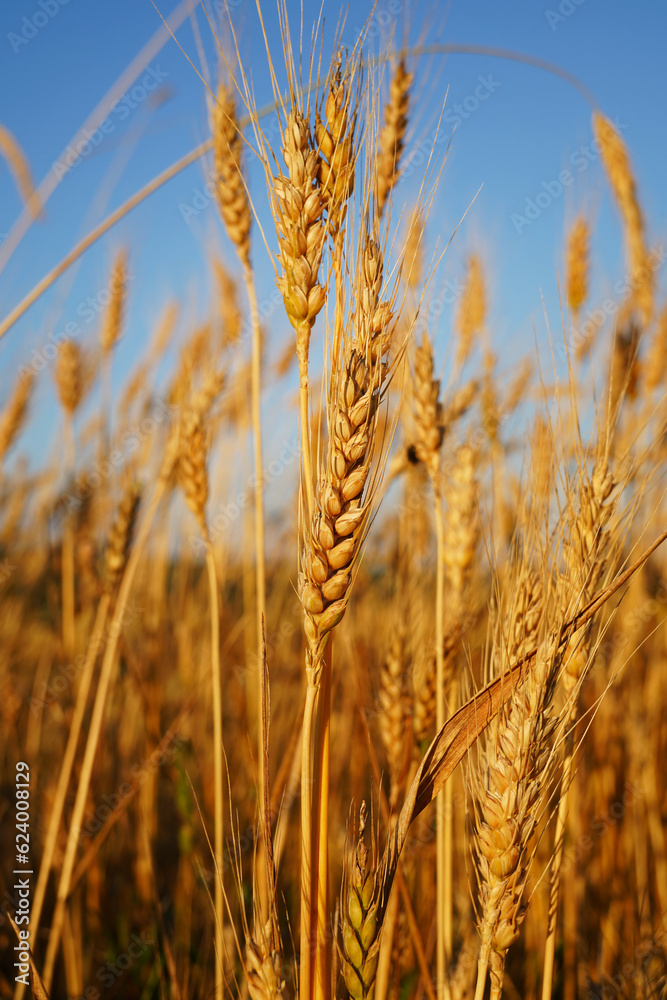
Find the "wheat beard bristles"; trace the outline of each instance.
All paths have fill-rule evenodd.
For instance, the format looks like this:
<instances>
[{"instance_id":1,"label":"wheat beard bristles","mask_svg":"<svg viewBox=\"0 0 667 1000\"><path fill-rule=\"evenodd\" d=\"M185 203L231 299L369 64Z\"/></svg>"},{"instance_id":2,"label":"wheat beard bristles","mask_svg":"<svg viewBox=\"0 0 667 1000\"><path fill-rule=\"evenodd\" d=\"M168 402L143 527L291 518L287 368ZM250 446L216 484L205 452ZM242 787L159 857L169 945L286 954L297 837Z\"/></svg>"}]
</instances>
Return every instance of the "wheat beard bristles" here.
<instances>
[{"instance_id":1,"label":"wheat beard bristles","mask_svg":"<svg viewBox=\"0 0 667 1000\"><path fill-rule=\"evenodd\" d=\"M376 873L373 865L368 866L368 852L364 838L367 815L367 803L363 802L360 810L359 831L352 872L343 882L341 907L342 917L342 940L341 957L345 984L352 1000L372 1000L380 949L380 930L377 919L378 901L376 890Z\"/></svg>"},{"instance_id":2,"label":"wheat beard bristles","mask_svg":"<svg viewBox=\"0 0 667 1000\"><path fill-rule=\"evenodd\" d=\"M218 90L217 100L212 109L212 128L214 143L214 164L217 197L221 215L229 236L236 248L242 262L249 266L251 216L250 207L242 175L242 138L237 122L234 94L232 89L221 83Z\"/></svg>"},{"instance_id":3,"label":"wheat beard bristles","mask_svg":"<svg viewBox=\"0 0 667 1000\"><path fill-rule=\"evenodd\" d=\"M500 998L506 952L517 938L525 912L522 902L530 861L528 845L537 821L535 817L549 776L549 740L559 721L549 715L561 658L558 649L561 634L559 630L550 633L542 643L525 679L514 692L505 709L493 723L487 745L487 760L478 801L477 859L480 878L481 922L480 974L484 973L490 962L491 997Z\"/></svg>"},{"instance_id":4,"label":"wheat beard bristles","mask_svg":"<svg viewBox=\"0 0 667 1000\"><path fill-rule=\"evenodd\" d=\"M382 216L390 192L399 179L399 167L408 120L409 90L414 76L406 70L405 60L400 58L390 84L390 97L385 110L385 124L379 135L379 150L376 161L378 212Z\"/></svg>"},{"instance_id":5,"label":"wheat beard bristles","mask_svg":"<svg viewBox=\"0 0 667 1000\"><path fill-rule=\"evenodd\" d=\"M575 219L568 238L566 268L567 266L567 298L569 307L574 315L578 315L588 296L590 234L588 225L584 217L580 215Z\"/></svg>"},{"instance_id":6,"label":"wheat beard bristles","mask_svg":"<svg viewBox=\"0 0 667 1000\"><path fill-rule=\"evenodd\" d=\"M326 290L318 284L318 274L327 230L322 221L322 196L317 183L319 157L313 146L309 126L298 109L293 108L288 116L283 138L283 155L288 174L273 178L273 206L283 272L277 281L289 320L296 332L296 344L301 382L307 381L310 331L326 297Z\"/></svg>"},{"instance_id":7,"label":"wheat beard bristles","mask_svg":"<svg viewBox=\"0 0 667 1000\"><path fill-rule=\"evenodd\" d=\"M353 317L353 334L344 339L344 359L340 370L333 369L329 414L329 437L326 462L317 490L317 506L301 556L300 591L305 615L304 626L308 646L306 655L307 669L317 676L330 631L340 622L345 611L351 578L351 567L363 539L371 501L365 492L373 452L376 415L380 391L387 374L384 358L388 350L390 338L387 328L391 320L390 305L379 301L383 272L382 254L376 243L368 238L362 257L357 307Z\"/></svg>"},{"instance_id":8,"label":"wheat beard bristles","mask_svg":"<svg viewBox=\"0 0 667 1000\"><path fill-rule=\"evenodd\" d=\"M597 110L593 115L593 126L595 135L600 147L600 153L607 175L624 222L629 269L635 286L633 296L644 322L647 327L653 314L654 294L654 270L650 267L645 239L644 222L637 196L636 184L626 146L611 122Z\"/></svg>"},{"instance_id":9,"label":"wheat beard bristles","mask_svg":"<svg viewBox=\"0 0 667 1000\"><path fill-rule=\"evenodd\" d=\"M341 77L341 57L339 54L325 106L327 125L323 124L318 113L316 117L315 137L320 153L318 176L323 204L327 211L327 221L333 236L339 234L347 213L347 203L354 187L355 165L353 143L354 137L355 115L350 122L350 77L349 70Z\"/></svg>"}]
</instances>

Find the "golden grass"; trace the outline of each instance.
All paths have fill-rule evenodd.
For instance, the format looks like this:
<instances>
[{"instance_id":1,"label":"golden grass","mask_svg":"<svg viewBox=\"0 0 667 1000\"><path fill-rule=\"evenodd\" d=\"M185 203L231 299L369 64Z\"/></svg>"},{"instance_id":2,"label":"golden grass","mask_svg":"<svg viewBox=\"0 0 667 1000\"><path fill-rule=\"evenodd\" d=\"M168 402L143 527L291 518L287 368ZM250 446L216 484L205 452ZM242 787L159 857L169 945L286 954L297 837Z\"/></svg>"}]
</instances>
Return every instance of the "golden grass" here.
<instances>
[{"instance_id":1,"label":"golden grass","mask_svg":"<svg viewBox=\"0 0 667 1000\"><path fill-rule=\"evenodd\" d=\"M664 936L667 864L664 828L665 676L663 486L665 467L665 314L657 312L657 280L648 276L646 231L628 151L605 117L593 115L604 166L621 215L634 283L617 328L602 326L596 346L610 376L584 381L580 364L560 382L514 357L508 378L494 355L493 317L479 255L468 257L466 286L454 318L455 345L441 364L435 328L422 323L432 290L421 259L436 222L429 214L428 174L417 205L400 204L412 81L404 54L393 59L388 102L383 106L377 75L335 44L316 106L299 91L286 4L279 9L290 88L280 110L280 143L264 134L244 67L211 97L211 149L221 219L237 262L211 257L216 283L208 318L196 323L173 302L160 314L151 346L114 401L109 380L113 351L132 314L127 287L129 248L116 255L98 355L74 341L63 342L52 370L63 423L64 475L30 473L12 457L29 418L33 379L17 381L0 414L1 671L5 761L27 759L35 777L31 859L38 870L31 924L33 969L43 973L42 995L81 994L107 956L127 951L129 928L142 928L152 943L123 974L118 995L313 1000L563 997L663 995L667 964ZM283 475L280 519L264 510L261 397L269 379L257 307L255 217L245 178L245 143L267 177L276 281L293 334L299 377L299 469ZM590 223L578 216L565 247L567 303L575 321L587 302L591 269ZM153 413L157 394L170 403L140 448L123 455L123 472L93 478L86 470L118 453L131 422ZM155 378L180 314L185 335L164 389ZM108 387L101 420L82 428L87 393L98 378ZM249 478L242 509L220 516L218 503ZM19 149L5 138L3 145L33 203ZM75 478L98 483L72 505ZM289 371L289 358L279 345L275 379ZM237 102L245 103L252 129L244 138Z\"/></svg>"}]
</instances>

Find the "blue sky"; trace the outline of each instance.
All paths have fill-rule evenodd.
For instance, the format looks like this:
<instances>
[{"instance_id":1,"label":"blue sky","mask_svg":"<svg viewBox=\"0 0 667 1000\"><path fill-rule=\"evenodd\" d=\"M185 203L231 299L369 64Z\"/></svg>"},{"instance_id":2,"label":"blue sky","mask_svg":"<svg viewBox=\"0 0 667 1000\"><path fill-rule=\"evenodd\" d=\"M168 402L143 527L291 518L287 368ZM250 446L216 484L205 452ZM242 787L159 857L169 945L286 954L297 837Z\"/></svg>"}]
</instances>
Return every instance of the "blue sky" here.
<instances>
[{"instance_id":1,"label":"blue sky","mask_svg":"<svg viewBox=\"0 0 667 1000\"><path fill-rule=\"evenodd\" d=\"M578 91L559 78L532 67L480 54L423 57L414 61L416 105L409 136L412 149L431 136L448 89L440 151L452 141L427 226L428 245L447 242L467 211L433 284L446 303L433 333L444 358L451 333L454 294L467 252L477 249L485 262L490 298L489 332L506 369L537 340L539 352L548 358L547 322L558 336L560 321L557 288L565 228L577 210L585 210L594 226L592 306L624 272L621 230L592 142L590 107ZM419 3L379 0L371 27L370 51L387 51L391 32L411 43L454 42L511 49L548 60L577 76L596 98L602 110L620 124L631 152L652 245L662 242L666 229L664 40L667 35L667 6L657 0L632 5L626 0L519 0L507 5L488 0ZM177 176L112 230L0 340L0 396L4 398L21 366L56 332L75 321L83 343L96 341L100 306L115 249L130 246L132 276L126 333L114 360L114 381L119 384L145 348L157 316L169 297L181 299L189 317L204 314L210 283L209 248L218 245L232 264L234 259L212 203L205 203L203 165L198 162ZM0 120L14 133L28 157L35 181L42 181L95 105L161 23L151 0L5 0L0 8ZM0 277L0 314L5 315L88 230L159 172L193 148L207 133L204 85L174 42L170 40L142 72L114 113L99 145L67 171L47 206L46 219L32 227ZM237 0L230 10L260 106L272 99L267 61L254 2ZM57 419L49 366L43 375L26 445L35 463L58 444ZM286 382L267 390L264 404L277 442L293 435L292 383ZM0 162L0 243L15 222L22 206L4 162ZM256 233L254 254L261 300L269 301L276 287L267 253ZM279 355L291 332L279 308L267 322L270 356ZM351 7L342 39L350 44L372 5L362 0ZM249 184L261 218L266 200L263 173L251 163ZM201 69L192 25L186 20L176 35L195 64ZM200 9L198 21L210 71L215 71L216 53L210 29ZM325 0L325 51L344 7ZM275 7L266 3L267 33L280 65L280 44ZM420 173L418 158L396 197L414 198ZM319 5L304 1L306 25L318 16ZM544 206L527 222L527 201ZM300 5L289 2L295 33ZM175 8L174 0L164 0L165 17ZM558 181L563 169L571 173L567 186Z\"/></svg>"}]
</instances>

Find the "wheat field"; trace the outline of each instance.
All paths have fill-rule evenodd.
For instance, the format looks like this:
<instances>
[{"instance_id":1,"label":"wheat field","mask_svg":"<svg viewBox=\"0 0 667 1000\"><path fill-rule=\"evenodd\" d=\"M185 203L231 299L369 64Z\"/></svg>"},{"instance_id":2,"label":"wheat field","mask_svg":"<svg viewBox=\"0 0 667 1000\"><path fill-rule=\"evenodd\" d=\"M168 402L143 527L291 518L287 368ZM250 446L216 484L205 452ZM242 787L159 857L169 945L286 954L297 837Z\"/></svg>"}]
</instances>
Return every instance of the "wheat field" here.
<instances>
[{"instance_id":1,"label":"wheat field","mask_svg":"<svg viewBox=\"0 0 667 1000\"><path fill-rule=\"evenodd\" d=\"M666 607L667 300L659 279L663 249L644 211L630 143L601 106L590 106L591 126L625 268L613 309L588 322L596 212L572 212L558 256L561 316L547 352L499 343L493 331L489 247L466 248L464 223L442 231L435 199L447 184L447 146L441 140L444 91L433 133L418 125L426 47L404 42L400 20L386 48L377 47L368 22L344 45L344 17L326 45L321 21L301 23L297 6L278 0L276 33L256 6L256 54L266 61L268 90L259 94L232 12L202 4L192 15L218 57L213 67L189 53L201 82L207 133L187 162L205 162L222 249L208 253L211 293L203 320L188 301L155 294L151 328L121 384L113 367L141 279L130 244L113 244L104 304L85 338L63 335L41 364L20 355L0 410L0 710L2 721L0 996L43 998L385 1000L566 1000L667 997ZM32 290L0 315L1 337L130 211L187 164L179 161L83 238ZM37 185L18 138L0 124L0 150L25 206L0 251L0 268L47 210L50 186ZM50 382L58 449L37 467L23 456L37 392ZM443 259L460 258L464 276L449 325L439 321ZM269 394L292 430L277 452Z\"/></svg>"}]
</instances>

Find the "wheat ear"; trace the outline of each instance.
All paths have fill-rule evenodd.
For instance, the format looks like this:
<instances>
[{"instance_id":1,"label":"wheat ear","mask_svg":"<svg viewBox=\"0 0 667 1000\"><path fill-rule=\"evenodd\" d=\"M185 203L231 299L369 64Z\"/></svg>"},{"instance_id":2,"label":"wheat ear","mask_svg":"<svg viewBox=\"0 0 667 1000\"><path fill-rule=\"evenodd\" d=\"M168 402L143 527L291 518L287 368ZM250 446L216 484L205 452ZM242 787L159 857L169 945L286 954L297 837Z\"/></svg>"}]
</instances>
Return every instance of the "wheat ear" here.
<instances>
[{"instance_id":1,"label":"wheat ear","mask_svg":"<svg viewBox=\"0 0 667 1000\"><path fill-rule=\"evenodd\" d=\"M590 263L589 259L590 249L590 232L588 224L584 216L578 214L568 234L566 258L566 269L567 299L568 305L574 316L578 316L588 296Z\"/></svg>"},{"instance_id":2,"label":"wheat ear","mask_svg":"<svg viewBox=\"0 0 667 1000\"><path fill-rule=\"evenodd\" d=\"M63 431L65 456L64 462L67 475L73 475L76 461L74 423L74 415L80 404L84 393L84 366L81 350L74 340L66 340L60 345L55 368L55 377L58 396L64 412L64 424ZM74 526L71 517L66 516L63 526L62 547L62 616L63 642L66 652L72 655L75 643L75 591L74 568Z\"/></svg>"},{"instance_id":3,"label":"wheat ear","mask_svg":"<svg viewBox=\"0 0 667 1000\"><path fill-rule=\"evenodd\" d=\"M406 639L404 626L399 625L393 634L389 649L384 659L381 672L378 699L380 709L379 722L380 733L386 752L389 769L390 788L389 803L392 810L396 807L401 788L406 754L407 684Z\"/></svg>"},{"instance_id":4,"label":"wheat ear","mask_svg":"<svg viewBox=\"0 0 667 1000\"><path fill-rule=\"evenodd\" d=\"M383 262L381 250L372 238L367 238L360 253L352 328L341 344L342 358L334 359L328 398L329 441L317 493L317 510L305 531L300 554L299 591L304 613L307 688L302 743L302 787L307 788L311 780L311 744L315 707L322 677L321 727L324 737L318 750L317 773L328 767L327 745L329 722L330 661L324 656L332 631L344 615L350 589L352 568L366 533L374 494L368 483L374 447L380 393L388 372L386 357L390 344L391 304L381 301ZM318 940L316 976L322 976L328 952L323 904L327 886L318 882L327 872L327 844L322 812L326 810L327 793L324 774L317 782L319 796L314 817L309 796L302 795L302 885L301 968L310 976L310 953L313 928L317 926ZM311 889L311 829L315 818L318 831L317 846L318 906L314 911Z\"/></svg>"},{"instance_id":5,"label":"wheat ear","mask_svg":"<svg viewBox=\"0 0 667 1000\"><path fill-rule=\"evenodd\" d=\"M448 605L450 632L462 631L464 615L464 599L471 572L477 540L478 530L476 510L475 453L469 445L464 445L457 450L452 474L448 477L446 490L447 512L441 556L446 567L449 582ZM453 878L454 874L453 855L454 850L453 827L453 787L451 779L444 787L442 827L443 905L442 932L447 963L451 961L453 946ZM450 679L446 708L447 718L456 712L458 695L458 678L455 673ZM444 725L444 712L441 704L439 715L442 719L438 727ZM439 701L444 700L444 679L443 675L443 691L438 693Z\"/></svg>"},{"instance_id":6,"label":"wheat ear","mask_svg":"<svg viewBox=\"0 0 667 1000\"><path fill-rule=\"evenodd\" d=\"M565 572L561 581L560 598L563 610L570 617L578 612L593 596L605 571L611 539L609 532L605 530L615 509L615 500L611 495L615 486L614 478L607 465L606 459L602 458L597 462L590 479L583 478L580 486L578 511L570 510L569 529L563 543ZM572 634L565 650L562 680L569 726L566 738L552 860L547 933L543 971L542 1000L549 1000L552 991L561 866L574 752L574 723L576 719L578 688L589 658L589 625Z\"/></svg>"},{"instance_id":7,"label":"wheat ear","mask_svg":"<svg viewBox=\"0 0 667 1000\"><path fill-rule=\"evenodd\" d=\"M409 93L413 78L406 68L405 59L401 57L391 78L389 100L385 108L385 123L379 134L379 148L376 160L375 170L377 181L377 195L378 213L382 215L390 193L398 180L401 155L402 155L408 119Z\"/></svg>"},{"instance_id":8,"label":"wheat ear","mask_svg":"<svg viewBox=\"0 0 667 1000\"><path fill-rule=\"evenodd\" d=\"M483 330L487 311L486 291L481 261L477 254L471 254L467 263L467 275L464 289L460 302L455 321L455 327L459 337L456 358L457 365L462 366L470 355L474 345L474 337Z\"/></svg>"},{"instance_id":9,"label":"wheat ear","mask_svg":"<svg viewBox=\"0 0 667 1000\"><path fill-rule=\"evenodd\" d=\"M206 505L208 498L208 481L207 458L209 434L208 420L209 410L222 384L222 375L211 372L182 415L179 436L178 474L188 506L196 519L206 546L206 560L210 599L211 637L211 664L214 734L214 820L215 901L216 1000L222 1000L224 993L224 940L223 936L224 916L223 856L224 834L222 694L220 653L218 590L215 563L206 518Z\"/></svg>"},{"instance_id":10,"label":"wheat ear","mask_svg":"<svg viewBox=\"0 0 667 1000\"><path fill-rule=\"evenodd\" d=\"M287 173L272 178L272 203L279 244L279 256L283 271L277 281L289 320L295 330L300 384L300 412L302 443L302 457L308 509L312 514L312 466L309 435L308 383L309 350L311 329L325 301L327 290L317 282L327 229L322 220L323 206L318 181L320 160L314 147L309 124L297 107L293 107L288 114L283 136L282 151Z\"/></svg>"},{"instance_id":11,"label":"wheat ear","mask_svg":"<svg viewBox=\"0 0 667 1000\"><path fill-rule=\"evenodd\" d=\"M601 158L624 224L628 263L634 286L633 299L643 319L644 325L648 326L653 313L654 301L654 271L650 265L646 244L644 220L638 200L636 184L627 148L621 137L610 121L597 110L593 115L593 130L599 144Z\"/></svg>"},{"instance_id":12,"label":"wheat ear","mask_svg":"<svg viewBox=\"0 0 667 1000\"><path fill-rule=\"evenodd\" d=\"M537 821L536 816L550 772L549 740L558 722L549 713L561 661L559 650L560 630L552 630L540 646L523 681L514 692L503 713L497 717L487 742L487 761L482 778L478 806L480 818L477 835L481 912L480 930L481 942L475 1000L483 1000L487 969L490 965L491 999L496 1000L501 996L506 952L516 939L524 916L523 895L530 864L529 843Z\"/></svg>"},{"instance_id":13,"label":"wheat ear","mask_svg":"<svg viewBox=\"0 0 667 1000\"><path fill-rule=\"evenodd\" d=\"M341 956L343 977L349 996L354 1000L372 1000L380 949L380 927L378 923L378 896L379 882L373 860L369 865L368 852L364 837L367 818L367 806L363 801L360 811L357 841L351 870L345 876L341 892L341 927L342 931Z\"/></svg>"},{"instance_id":14,"label":"wheat ear","mask_svg":"<svg viewBox=\"0 0 667 1000\"><path fill-rule=\"evenodd\" d=\"M25 421L34 384L34 376L31 374L18 380L7 404L0 415L0 468L5 457L12 447Z\"/></svg>"},{"instance_id":15,"label":"wheat ear","mask_svg":"<svg viewBox=\"0 0 667 1000\"><path fill-rule=\"evenodd\" d=\"M211 122L213 137L214 165L217 198L220 212L228 234L243 263L249 264L251 216L250 207L242 174L242 145L243 141L237 120L233 89L221 82L218 88L217 97L211 112Z\"/></svg>"}]
</instances>

